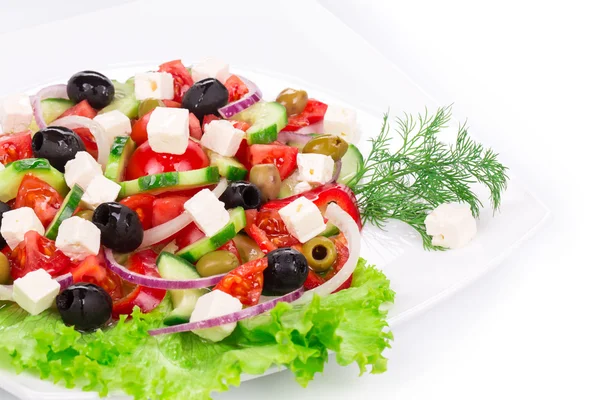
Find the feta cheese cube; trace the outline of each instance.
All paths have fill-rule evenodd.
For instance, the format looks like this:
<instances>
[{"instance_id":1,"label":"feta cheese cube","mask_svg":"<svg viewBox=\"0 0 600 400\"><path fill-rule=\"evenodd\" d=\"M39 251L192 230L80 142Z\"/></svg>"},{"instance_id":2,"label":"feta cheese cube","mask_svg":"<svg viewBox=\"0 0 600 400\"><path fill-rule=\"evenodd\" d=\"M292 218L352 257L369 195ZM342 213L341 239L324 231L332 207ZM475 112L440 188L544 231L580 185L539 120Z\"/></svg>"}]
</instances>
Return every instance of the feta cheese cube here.
<instances>
[{"instance_id":1,"label":"feta cheese cube","mask_svg":"<svg viewBox=\"0 0 600 400\"><path fill-rule=\"evenodd\" d=\"M38 269L27 274L25 276L14 281L13 290L13 299L19 306L32 315L37 315L51 307L60 290L60 286L58 282L54 280L49 273L42 269Z\"/></svg>"},{"instance_id":2,"label":"feta cheese cube","mask_svg":"<svg viewBox=\"0 0 600 400\"><path fill-rule=\"evenodd\" d=\"M155 99L162 100L172 100L174 97L174 80L172 75L166 72L148 72L136 74L134 79L135 95L137 100Z\"/></svg>"},{"instance_id":3,"label":"feta cheese cube","mask_svg":"<svg viewBox=\"0 0 600 400\"><path fill-rule=\"evenodd\" d=\"M300 197L278 211L288 230L288 231L302 243L306 242L322 233L326 228L323 217L318 207L311 201L304 197Z\"/></svg>"},{"instance_id":4,"label":"feta cheese cube","mask_svg":"<svg viewBox=\"0 0 600 400\"><path fill-rule=\"evenodd\" d=\"M97 255L100 249L101 237L101 233L98 227L91 222L79 217L75 216L65 220L60 224L56 241L56 247L73 260L82 260L91 255Z\"/></svg>"},{"instance_id":5,"label":"feta cheese cube","mask_svg":"<svg viewBox=\"0 0 600 400\"><path fill-rule=\"evenodd\" d=\"M320 154L312 153L299 153L297 156L297 161L299 173L299 179L308 182L324 184L332 179L334 170L334 161L332 157Z\"/></svg>"},{"instance_id":6,"label":"feta cheese cube","mask_svg":"<svg viewBox=\"0 0 600 400\"><path fill-rule=\"evenodd\" d=\"M425 219L426 233L432 236L432 244L436 246L440 246L453 249L462 247L471 241L477 232L476 221L473 216L469 205L464 203L444 203L435 208Z\"/></svg>"},{"instance_id":7,"label":"feta cheese cube","mask_svg":"<svg viewBox=\"0 0 600 400\"><path fill-rule=\"evenodd\" d=\"M213 58L206 58L197 64L193 65L191 69L192 77L195 82L208 78L215 78L224 84L230 75L229 70L229 65L223 61L219 59Z\"/></svg>"},{"instance_id":8,"label":"feta cheese cube","mask_svg":"<svg viewBox=\"0 0 600 400\"><path fill-rule=\"evenodd\" d=\"M76 184L82 187L85 191L92 179L97 176L103 174L102 167L90 154L85 151L76 152L75 158L67 162L65 166L65 172L64 176L67 184L71 189Z\"/></svg>"},{"instance_id":9,"label":"feta cheese cube","mask_svg":"<svg viewBox=\"0 0 600 400\"><path fill-rule=\"evenodd\" d=\"M190 199L184 203L184 208L192 217L199 228L208 236L212 236L226 226L230 222L230 217L223 202L219 201L212 191L204 188Z\"/></svg>"},{"instance_id":10,"label":"feta cheese cube","mask_svg":"<svg viewBox=\"0 0 600 400\"><path fill-rule=\"evenodd\" d=\"M94 209L104 202L112 202L116 200L122 187L117 183L109 179L102 175L97 175L91 180L82 197L82 201L90 208Z\"/></svg>"},{"instance_id":11,"label":"feta cheese cube","mask_svg":"<svg viewBox=\"0 0 600 400\"><path fill-rule=\"evenodd\" d=\"M24 239L25 234L30 231L35 231L41 235L44 235L44 227L32 208L28 207L23 207L5 212L2 216L2 223L0 229L0 233L11 249L16 248Z\"/></svg>"},{"instance_id":12,"label":"feta cheese cube","mask_svg":"<svg viewBox=\"0 0 600 400\"><path fill-rule=\"evenodd\" d=\"M156 152L180 155L185 153L189 140L189 110L182 108L176 108L156 107L152 113L147 126L148 140L151 149Z\"/></svg>"},{"instance_id":13,"label":"feta cheese cube","mask_svg":"<svg viewBox=\"0 0 600 400\"><path fill-rule=\"evenodd\" d=\"M107 139L111 145L117 136L129 136L132 131L131 121L125 114L118 110L114 110L103 114L98 114L93 120L97 122L104 128L107 135Z\"/></svg>"},{"instance_id":14,"label":"feta cheese cube","mask_svg":"<svg viewBox=\"0 0 600 400\"><path fill-rule=\"evenodd\" d=\"M232 123L226 120L213 120L205 126L204 133L201 140L201 145L221 155L229 157L234 156L239 148L242 141L245 137L245 132L234 127Z\"/></svg>"},{"instance_id":15,"label":"feta cheese cube","mask_svg":"<svg viewBox=\"0 0 600 400\"><path fill-rule=\"evenodd\" d=\"M5 167L1 162L0 164L0 171L4 170L5 168Z\"/></svg>"},{"instance_id":16,"label":"feta cheese cube","mask_svg":"<svg viewBox=\"0 0 600 400\"><path fill-rule=\"evenodd\" d=\"M312 189L312 187L310 183L303 181L301 181L294 186L293 191L294 195L300 194L310 190Z\"/></svg>"},{"instance_id":17,"label":"feta cheese cube","mask_svg":"<svg viewBox=\"0 0 600 400\"><path fill-rule=\"evenodd\" d=\"M4 98L0 103L0 123L3 133L10 133L21 132L27 130L33 119L33 110L29 96L22 94L17 94Z\"/></svg>"},{"instance_id":18,"label":"feta cheese cube","mask_svg":"<svg viewBox=\"0 0 600 400\"><path fill-rule=\"evenodd\" d=\"M323 124L324 133L337 135L339 136L349 143L357 143L359 138L357 127L357 119L356 112L353 110L334 105L329 105L325 114Z\"/></svg>"},{"instance_id":19,"label":"feta cheese cube","mask_svg":"<svg viewBox=\"0 0 600 400\"><path fill-rule=\"evenodd\" d=\"M241 311L243 307L242 303L236 298L220 290L215 290L202 296L198 300L190 318L190 322L197 322ZM217 326L211 328L199 329L192 332L206 340L217 342L222 340L230 335L235 330L236 322Z\"/></svg>"}]
</instances>

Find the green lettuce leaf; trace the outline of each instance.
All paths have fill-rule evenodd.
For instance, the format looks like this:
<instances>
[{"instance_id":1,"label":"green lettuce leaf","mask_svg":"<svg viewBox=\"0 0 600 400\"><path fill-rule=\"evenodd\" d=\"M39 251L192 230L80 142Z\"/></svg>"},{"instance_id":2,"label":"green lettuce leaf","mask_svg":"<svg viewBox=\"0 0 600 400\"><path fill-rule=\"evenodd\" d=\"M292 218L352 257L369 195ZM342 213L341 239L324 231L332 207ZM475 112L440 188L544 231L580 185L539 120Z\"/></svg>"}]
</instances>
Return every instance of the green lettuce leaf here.
<instances>
[{"instance_id":1,"label":"green lettuce leaf","mask_svg":"<svg viewBox=\"0 0 600 400\"><path fill-rule=\"evenodd\" d=\"M0 302L0 356L9 358L12 366L17 372L28 371L36 373L42 378L73 388L99 392L103 396L113 391L126 393L137 399L179 399L188 397L196 399L210 399L211 392L227 390L230 385L240 385L241 374L262 374L274 365L288 367L301 385L307 385L317 372L322 372L331 352L335 352L336 361L343 366L357 362L361 372L380 373L386 371L386 360L382 355L383 350L391 345L392 333L387 331L386 312L381 304L394 301L394 295L384 274L361 259L354 274L353 287L325 298L316 297L309 303L298 307L281 302L269 313L240 322L232 335L220 343L207 343L192 333L152 337L147 334L148 329L160 327L165 314L170 310L169 301L164 301L159 308L148 314L142 314L137 308L130 320L123 318L110 329L83 335L64 325L55 311L49 310L38 316L31 316L14 304Z\"/></svg>"}]
</instances>

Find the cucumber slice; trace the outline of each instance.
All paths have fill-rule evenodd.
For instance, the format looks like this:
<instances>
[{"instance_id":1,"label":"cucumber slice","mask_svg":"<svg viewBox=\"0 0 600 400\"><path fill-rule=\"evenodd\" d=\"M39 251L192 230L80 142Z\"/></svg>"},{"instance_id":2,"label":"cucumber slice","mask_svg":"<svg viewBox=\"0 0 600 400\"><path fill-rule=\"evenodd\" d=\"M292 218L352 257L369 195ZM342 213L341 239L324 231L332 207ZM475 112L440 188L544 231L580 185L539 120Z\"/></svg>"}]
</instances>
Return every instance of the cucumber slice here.
<instances>
[{"instance_id":1,"label":"cucumber slice","mask_svg":"<svg viewBox=\"0 0 600 400\"><path fill-rule=\"evenodd\" d=\"M136 147L135 142L130 137L124 136L117 136L115 139L111 147L105 171L105 177L116 182L122 182L127 163Z\"/></svg>"},{"instance_id":2,"label":"cucumber slice","mask_svg":"<svg viewBox=\"0 0 600 400\"><path fill-rule=\"evenodd\" d=\"M326 226L326 230L321 233L321 236L330 237L338 234L339 233L339 229L334 225L330 222L328 222Z\"/></svg>"},{"instance_id":3,"label":"cucumber slice","mask_svg":"<svg viewBox=\"0 0 600 400\"><path fill-rule=\"evenodd\" d=\"M52 186L61 196L65 196L69 190L64 179L64 175L59 171L52 167L46 159L35 158L19 160L6 165L6 168L0 171L0 201L6 202L11 200L16 197L21 181L25 174L31 174Z\"/></svg>"},{"instance_id":4,"label":"cucumber slice","mask_svg":"<svg viewBox=\"0 0 600 400\"><path fill-rule=\"evenodd\" d=\"M113 80L113 84L115 88L115 95L113 101L106 107L99 111L99 115L114 110L118 110L130 118L136 118L138 113L139 103L140 103L135 97L134 86L133 82L120 83L120 82Z\"/></svg>"},{"instance_id":5,"label":"cucumber slice","mask_svg":"<svg viewBox=\"0 0 600 400\"><path fill-rule=\"evenodd\" d=\"M57 236L59 227L62 222L73 215L79 204L83 195L84 191L79 185L75 184L69 193L65 198L60 208L46 231L45 235L48 239L55 240Z\"/></svg>"},{"instance_id":6,"label":"cucumber slice","mask_svg":"<svg viewBox=\"0 0 600 400\"><path fill-rule=\"evenodd\" d=\"M193 263L198 261L203 255L216 250L222 246L228 241L234 238L236 234L246 226L246 218L244 209L242 207L238 207L229 211L230 215L230 222L222 229L214 235L210 237L206 237L192 244L177 252L177 255L186 260Z\"/></svg>"},{"instance_id":7,"label":"cucumber slice","mask_svg":"<svg viewBox=\"0 0 600 400\"><path fill-rule=\"evenodd\" d=\"M364 160L362 155L356 146L349 144L346 154L342 157L341 162L342 164L340 174L337 180L337 182L341 183L346 185L355 177L357 173L364 165Z\"/></svg>"},{"instance_id":8,"label":"cucumber slice","mask_svg":"<svg viewBox=\"0 0 600 400\"><path fill-rule=\"evenodd\" d=\"M248 144L267 144L277 140L277 135L287 124L287 113L285 107L276 102L259 102L232 117L232 119L246 122L252 125L246 132Z\"/></svg>"},{"instance_id":9,"label":"cucumber slice","mask_svg":"<svg viewBox=\"0 0 600 400\"><path fill-rule=\"evenodd\" d=\"M41 101L40 103L42 111L42 116L47 125L48 124L55 120L67 110L76 104L72 101L67 99L49 98ZM40 129L37 124L33 118L29 128L32 132L36 132Z\"/></svg>"},{"instance_id":10,"label":"cucumber slice","mask_svg":"<svg viewBox=\"0 0 600 400\"><path fill-rule=\"evenodd\" d=\"M190 317L195 307L197 300L203 295L209 292L207 289L188 289L186 290L169 290L174 309L164 318L164 324L170 326L189 322ZM157 267L162 278L167 279L183 280L188 279L198 279L200 276L193 265L181 258L173 254L166 252L161 252L157 260Z\"/></svg>"},{"instance_id":11,"label":"cucumber slice","mask_svg":"<svg viewBox=\"0 0 600 400\"><path fill-rule=\"evenodd\" d=\"M223 177L231 181L243 180L246 176L248 172L244 165L240 163L235 159L230 157L226 157L214 152L208 152L209 157L212 165L218 168L219 174Z\"/></svg>"},{"instance_id":12,"label":"cucumber slice","mask_svg":"<svg viewBox=\"0 0 600 400\"><path fill-rule=\"evenodd\" d=\"M120 198L142 193L159 193L170 190L183 190L196 188L212 184L218 182L220 178L217 167L210 167L194 170L179 172L170 172L146 176L133 180L121 182L121 187Z\"/></svg>"},{"instance_id":13,"label":"cucumber slice","mask_svg":"<svg viewBox=\"0 0 600 400\"><path fill-rule=\"evenodd\" d=\"M298 171L292 173L289 177L283 180L280 189L278 196L280 199L289 197L294 195L294 189L296 185L300 182L298 178Z\"/></svg>"}]
</instances>

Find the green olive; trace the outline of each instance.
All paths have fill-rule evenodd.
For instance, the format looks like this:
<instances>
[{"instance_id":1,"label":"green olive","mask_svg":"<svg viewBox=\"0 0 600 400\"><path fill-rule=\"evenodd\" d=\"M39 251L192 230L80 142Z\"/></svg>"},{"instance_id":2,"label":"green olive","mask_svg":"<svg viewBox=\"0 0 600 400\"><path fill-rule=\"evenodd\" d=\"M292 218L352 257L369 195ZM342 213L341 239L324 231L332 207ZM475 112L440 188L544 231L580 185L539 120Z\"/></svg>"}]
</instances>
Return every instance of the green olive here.
<instances>
[{"instance_id":1,"label":"green olive","mask_svg":"<svg viewBox=\"0 0 600 400\"><path fill-rule=\"evenodd\" d=\"M331 268L337 257L337 251L334 243L328 238L322 236L318 236L305 243L302 247L302 253L306 258L310 267L317 272L324 272Z\"/></svg>"},{"instance_id":2,"label":"green olive","mask_svg":"<svg viewBox=\"0 0 600 400\"><path fill-rule=\"evenodd\" d=\"M241 258L244 263L255 260L256 259L263 258L265 255L260 249L256 242L248 237L244 235L238 234L233 239Z\"/></svg>"},{"instance_id":3,"label":"green olive","mask_svg":"<svg viewBox=\"0 0 600 400\"><path fill-rule=\"evenodd\" d=\"M8 284L10 281L11 276L10 273L10 265L8 260L6 256L2 253L0 253L0 284Z\"/></svg>"},{"instance_id":4,"label":"green olive","mask_svg":"<svg viewBox=\"0 0 600 400\"><path fill-rule=\"evenodd\" d=\"M207 254L200 258L196 264L196 268L199 274L203 277L212 276L229 272L239 266L239 262L236 256L231 252L222 250L218 250Z\"/></svg>"},{"instance_id":5,"label":"green olive","mask_svg":"<svg viewBox=\"0 0 600 400\"><path fill-rule=\"evenodd\" d=\"M89 221L92 221L92 219L94 212L91 210L83 210L76 213L75 216L85 219Z\"/></svg>"},{"instance_id":6,"label":"green olive","mask_svg":"<svg viewBox=\"0 0 600 400\"><path fill-rule=\"evenodd\" d=\"M141 118L146 114L153 110L157 107L164 107L164 103L160 100L154 99L145 99L147 100L142 100L139 105L138 112L138 118Z\"/></svg>"},{"instance_id":7,"label":"green olive","mask_svg":"<svg viewBox=\"0 0 600 400\"><path fill-rule=\"evenodd\" d=\"M316 153L331 156L335 161L339 160L344 156L348 149L348 143L340 137L336 135L321 135L309 141L304 147L302 151L304 153Z\"/></svg>"},{"instance_id":8,"label":"green olive","mask_svg":"<svg viewBox=\"0 0 600 400\"><path fill-rule=\"evenodd\" d=\"M261 200L266 201L277 198L281 187L281 178L277 167L273 164L259 164L252 167L249 174L249 181L255 185L260 189L263 199Z\"/></svg>"},{"instance_id":9,"label":"green olive","mask_svg":"<svg viewBox=\"0 0 600 400\"><path fill-rule=\"evenodd\" d=\"M276 101L285 107L288 115L292 115L299 114L303 112L306 106L308 100L308 96L306 91L302 90L297 90L290 88L286 88L277 96Z\"/></svg>"}]
</instances>

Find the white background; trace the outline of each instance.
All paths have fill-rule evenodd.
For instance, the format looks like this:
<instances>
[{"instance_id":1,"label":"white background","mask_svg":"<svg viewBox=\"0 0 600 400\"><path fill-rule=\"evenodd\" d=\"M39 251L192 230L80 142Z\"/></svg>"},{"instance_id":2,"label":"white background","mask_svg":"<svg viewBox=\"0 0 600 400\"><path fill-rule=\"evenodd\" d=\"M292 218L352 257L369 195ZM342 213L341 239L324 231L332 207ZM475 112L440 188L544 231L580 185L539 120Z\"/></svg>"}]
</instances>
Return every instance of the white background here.
<instances>
[{"instance_id":1,"label":"white background","mask_svg":"<svg viewBox=\"0 0 600 400\"><path fill-rule=\"evenodd\" d=\"M354 370L331 366L305 390L299 388L287 372L253 381L216 398L223 399L301 399L310 397L328 399L366 398L393 399L495 399L546 398L599 399L600 391L598 384L600 352L600 295L599 262L593 245L597 243L600 216L598 210L598 156L600 129L597 122L600 108L600 27L593 1L526 1L506 0L501 2L424 0L407 3L395 1L344 1L322 0L323 4L373 44L442 104L454 103L455 115L468 118L473 132L486 132L486 143L501 153L503 161L552 209L553 219L538 235L493 272L447 302L396 329L394 347L389 353L389 371L386 375L356 378ZM22 0L18 2L2 1L0 12L0 32L6 32L45 21L123 3L116 0L89 2L70 0ZM54 38L51 45L68 45L68 39ZM0 51L0 62L18 62ZM1 399L12 398L0 392Z\"/></svg>"}]
</instances>

